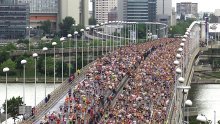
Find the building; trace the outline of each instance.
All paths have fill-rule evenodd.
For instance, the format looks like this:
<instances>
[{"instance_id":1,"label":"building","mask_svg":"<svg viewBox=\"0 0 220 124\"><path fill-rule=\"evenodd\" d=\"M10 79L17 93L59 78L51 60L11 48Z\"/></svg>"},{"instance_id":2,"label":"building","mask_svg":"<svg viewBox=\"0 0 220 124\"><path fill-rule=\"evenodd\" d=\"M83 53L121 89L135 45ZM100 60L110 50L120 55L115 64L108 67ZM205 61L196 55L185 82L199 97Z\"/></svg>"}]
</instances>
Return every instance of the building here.
<instances>
[{"instance_id":1,"label":"building","mask_svg":"<svg viewBox=\"0 0 220 124\"><path fill-rule=\"evenodd\" d=\"M176 17L177 19L176 15L175 8L172 8L171 22L170 24L171 26L175 26L177 21L175 20L177 20Z\"/></svg>"},{"instance_id":2,"label":"building","mask_svg":"<svg viewBox=\"0 0 220 124\"><path fill-rule=\"evenodd\" d=\"M198 14L198 3L186 2L180 2L182 3L177 3L176 6L177 15L182 15L180 14L184 15L191 14L195 16L199 15Z\"/></svg>"},{"instance_id":3,"label":"building","mask_svg":"<svg viewBox=\"0 0 220 124\"><path fill-rule=\"evenodd\" d=\"M0 39L16 39L25 38L26 36L26 28L29 24L29 8L28 4L17 4L13 2L8 2L10 1L5 2L1 0L0 9Z\"/></svg>"},{"instance_id":4,"label":"building","mask_svg":"<svg viewBox=\"0 0 220 124\"><path fill-rule=\"evenodd\" d=\"M108 14L108 21L117 21L118 17L117 16L117 8L115 6L115 8L111 10Z\"/></svg>"},{"instance_id":5,"label":"building","mask_svg":"<svg viewBox=\"0 0 220 124\"><path fill-rule=\"evenodd\" d=\"M110 13L111 11L111 10L117 7L117 0L96 0L95 3L95 17L98 23L103 23L107 21L109 21L108 18L109 11Z\"/></svg>"},{"instance_id":6,"label":"building","mask_svg":"<svg viewBox=\"0 0 220 124\"><path fill-rule=\"evenodd\" d=\"M150 22L156 21L156 2L158 1L154 0L122 0L118 1L118 20L122 21L139 22L145 22L152 21Z\"/></svg>"},{"instance_id":7,"label":"building","mask_svg":"<svg viewBox=\"0 0 220 124\"><path fill-rule=\"evenodd\" d=\"M172 7L172 1L170 0L157 0L157 12L156 17L157 15L156 19L157 18L156 20L159 22L164 23L170 25L171 23Z\"/></svg>"},{"instance_id":8,"label":"building","mask_svg":"<svg viewBox=\"0 0 220 124\"><path fill-rule=\"evenodd\" d=\"M60 0L60 21L61 21L66 17L68 16L73 17L76 22L76 24L88 25L89 10L88 7L88 0Z\"/></svg>"}]
</instances>

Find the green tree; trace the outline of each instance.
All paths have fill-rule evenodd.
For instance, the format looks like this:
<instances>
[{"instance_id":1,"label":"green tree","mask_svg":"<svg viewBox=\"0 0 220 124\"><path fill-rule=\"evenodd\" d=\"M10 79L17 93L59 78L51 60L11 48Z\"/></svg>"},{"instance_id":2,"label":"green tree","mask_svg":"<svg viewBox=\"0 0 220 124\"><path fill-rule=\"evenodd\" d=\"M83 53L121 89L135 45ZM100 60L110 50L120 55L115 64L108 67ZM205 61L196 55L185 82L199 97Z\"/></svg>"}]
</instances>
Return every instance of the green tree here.
<instances>
[{"instance_id":1,"label":"green tree","mask_svg":"<svg viewBox=\"0 0 220 124\"><path fill-rule=\"evenodd\" d=\"M10 43L8 44L1 49L7 51L12 51L17 49L15 45L16 44Z\"/></svg>"},{"instance_id":2,"label":"green tree","mask_svg":"<svg viewBox=\"0 0 220 124\"><path fill-rule=\"evenodd\" d=\"M15 75L15 73L16 63L10 59L9 59L5 61L0 65L1 69L1 70L6 67L7 67L11 70L7 73L10 75Z\"/></svg>"},{"instance_id":3,"label":"green tree","mask_svg":"<svg viewBox=\"0 0 220 124\"><path fill-rule=\"evenodd\" d=\"M19 95L19 97L12 97L11 99L7 100L7 111L10 116L13 117L13 118L15 122L16 116L18 116L19 112L19 105L20 107L23 103L22 99ZM4 103L3 106L4 112L6 109L6 103Z\"/></svg>"},{"instance_id":4,"label":"green tree","mask_svg":"<svg viewBox=\"0 0 220 124\"><path fill-rule=\"evenodd\" d=\"M52 21L49 20L41 22L40 30L41 28L43 30L45 34L50 34L51 32L51 22Z\"/></svg>"},{"instance_id":5,"label":"green tree","mask_svg":"<svg viewBox=\"0 0 220 124\"><path fill-rule=\"evenodd\" d=\"M56 68L57 76L60 76L61 78L62 74L62 60L61 62L60 60L56 62ZM68 72L67 73L68 70L67 65L65 62L63 67L64 73L65 76Z\"/></svg>"},{"instance_id":6,"label":"green tree","mask_svg":"<svg viewBox=\"0 0 220 124\"><path fill-rule=\"evenodd\" d=\"M90 17L89 20L89 25L96 25L97 22L95 18L94 17Z\"/></svg>"},{"instance_id":7,"label":"green tree","mask_svg":"<svg viewBox=\"0 0 220 124\"><path fill-rule=\"evenodd\" d=\"M4 50L2 51L0 51L0 63L2 63L8 59L9 59L10 55L9 52L8 52Z\"/></svg>"},{"instance_id":8,"label":"green tree","mask_svg":"<svg viewBox=\"0 0 220 124\"><path fill-rule=\"evenodd\" d=\"M27 61L26 67L29 67L27 68L26 69L26 75L29 76L33 76L35 68L34 65L35 65L33 57L30 57L26 59Z\"/></svg>"},{"instance_id":9,"label":"green tree","mask_svg":"<svg viewBox=\"0 0 220 124\"><path fill-rule=\"evenodd\" d=\"M51 57L47 57L46 60L47 58L46 63L47 65L46 66L47 70L46 68L47 74L49 76L53 76L53 72L54 72L53 68L54 68L53 58ZM38 61L37 63L38 65L38 69L41 74L44 74L45 72L45 57L41 57Z\"/></svg>"},{"instance_id":10,"label":"green tree","mask_svg":"<svg viewBox=\"0 0 220 124\"><path fill-rule=\"evenodd\" d=\"M63 36L67 36L68 33L70 33L71 28L74 23L75 25L75 22L74 18L70 17L66 16L68 17L65 17L65 19L63 19L62 23L60 23L59 27L60 25L61 35Z\"/></svg>"}]
</instances>

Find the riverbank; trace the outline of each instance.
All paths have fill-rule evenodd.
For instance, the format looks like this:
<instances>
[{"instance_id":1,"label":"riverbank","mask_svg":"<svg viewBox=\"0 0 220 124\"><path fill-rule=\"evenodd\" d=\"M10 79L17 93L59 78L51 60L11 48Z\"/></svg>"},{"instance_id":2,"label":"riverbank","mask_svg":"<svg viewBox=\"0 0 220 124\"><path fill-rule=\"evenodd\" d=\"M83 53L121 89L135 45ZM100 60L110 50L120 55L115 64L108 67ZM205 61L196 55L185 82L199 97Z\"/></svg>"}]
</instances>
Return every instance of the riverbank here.
<instances>
[{"instance_id":1,"label":"riverbank","mask_svg":"<svg viewBox=\"0 0 220 124\"><path fill-rule=\"evenodd\" d=\"M12 77L8 77L7 80L8 83L23 83L24 82L23 78ZM35 82L35 78L26 78L25 81L25 83L34 83ZM44 83L45 81L45 78L41 77L40 78L36 78L36 82L39 83ZM45 82L49 83L54 83L54 78L52 77L47 77L46 79L47 81ZM5 83L6 82L5 77L0 77L0 83ZM62 82L62 78L56 78L55 81L57 83L61 83ZM64 82L67 78L68 80L68 77L64 77Z\"/></svg>"}]
</instances>

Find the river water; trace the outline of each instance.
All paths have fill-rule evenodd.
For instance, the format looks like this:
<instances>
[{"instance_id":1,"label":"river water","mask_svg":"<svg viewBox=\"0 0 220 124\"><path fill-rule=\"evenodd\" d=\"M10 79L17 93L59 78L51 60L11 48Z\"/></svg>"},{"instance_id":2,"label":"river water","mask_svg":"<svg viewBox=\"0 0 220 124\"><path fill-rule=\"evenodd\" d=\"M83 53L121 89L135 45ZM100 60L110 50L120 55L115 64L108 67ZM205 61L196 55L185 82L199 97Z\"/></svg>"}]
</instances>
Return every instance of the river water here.
<instances>
[{"instance_id":1,"label":"river water","mask_svg":"<svg viewBox=\"0 0 220 124\"><path fill-rule=\"evenodd\" d=\"M192 84L189 93L188 99L192 100L193 106L198 108L198 112L199 114L203 114L209 119L207 120L212 120L213 123L214 117L214 111L216 111L216 120L220 120L220 84Z\"/></svg>"},{"instance_id":2,"label":"river water","mask_svg":"<svg viewBox=\"0 0 220 124\"><path fill-rule=\"evenodd\" d=\"M19 96L23 97L23 83L8 83L8 99L12 98L13 96L15 97ZM35 87L34 83L27 83L25 87L25 101L27 106L34 106L34 95ZM44 99L45 93L44 83L38 83L36 86L37 90L36 101L38 104L42 100ZM5 88L5 83L0 83L0 107L1 107L5 100L6 93ZM54 87L53 83L49 83L51 84L47 84L47 94L51 93L53 91ZM57 87L60 85L58 84L54 85Z\"/></svg>"}]
</instances>

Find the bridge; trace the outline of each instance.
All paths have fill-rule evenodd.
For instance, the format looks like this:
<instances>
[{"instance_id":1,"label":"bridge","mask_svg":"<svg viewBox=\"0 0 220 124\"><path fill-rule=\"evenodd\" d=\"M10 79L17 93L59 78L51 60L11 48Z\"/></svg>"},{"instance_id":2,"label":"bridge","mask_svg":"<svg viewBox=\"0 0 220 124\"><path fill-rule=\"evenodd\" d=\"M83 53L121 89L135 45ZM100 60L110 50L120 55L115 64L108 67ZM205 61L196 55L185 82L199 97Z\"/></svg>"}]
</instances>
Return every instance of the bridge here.
<instances>
[{"instance_id":1,"label":"bridge","mask_svg":"<svg viewBox=\"0 0 220 124\"><path fill-rule=\"evenodd\" d=\"M174 91L169 100L166 123L171 124L181 124L185 114L187 114L183 112L182 103L186 101L187 95L187 91L186 93L179 88L182 86L190 86L192 78L194 71L194 63L197 56L201 49L203 50L205 49L200 47L201 42L206 42L205 23L202 21L194 21L187 30L187 32L184 36L182 42L185 45L181 45L182 49L178 49L176 53L180 55L180 58L177 54L176 58L179 64L175 68L176 70L180 69L182 73L178 73L178 71L174 72L175 78L172 78L176 85L171 89ZM68 93L69 88L74 89L82 80L87 78L85 74L88 70L96 61L94 61L81 69L81 73L79 75L75 74L76 76L75 80L71 83L68 83L68 80L66 80L57 88L50 94L51 96L50 100L46 104L43 99L35 108L34 116L32 116L27 119L22 121L21 124L39 123L43 116L48 112L55 106L57 102L64 98ZM114 92L108 91L104 93L104 101L112 106L115 105L120 93L122 92L126 85L132 79L129 75L125 75L121 80L119 84L116 88ZM138 67L138 63L130 72L135 72L136 67ZM108 109L108 105L104 104L103 108L104 110ZM167 34L163 32L161 38L167 36ZM114 101L109 103L108 96ZM154 114L154 108L151 108L152 114ZM196 109L192 109L193 113L196 113ZM104 116L99 120L105 120ZM105 56L109 56L110 52ZM64 51L69 53L69 50ZM154 107L154 104L149 106ZM129 47L126 44L125 47ZM158 47L162 47L159 44ZM52 49L50 53L53 53ZM165 26L164 31L167 27ZM152 49L149 50L152 52ZM154 115L151 115L152 118ZM150 122L154 122L153 120ZM119 22L114 22L117 23ZM147 52L149 51L144 51Z\"/></svg>"}]
</instances>

